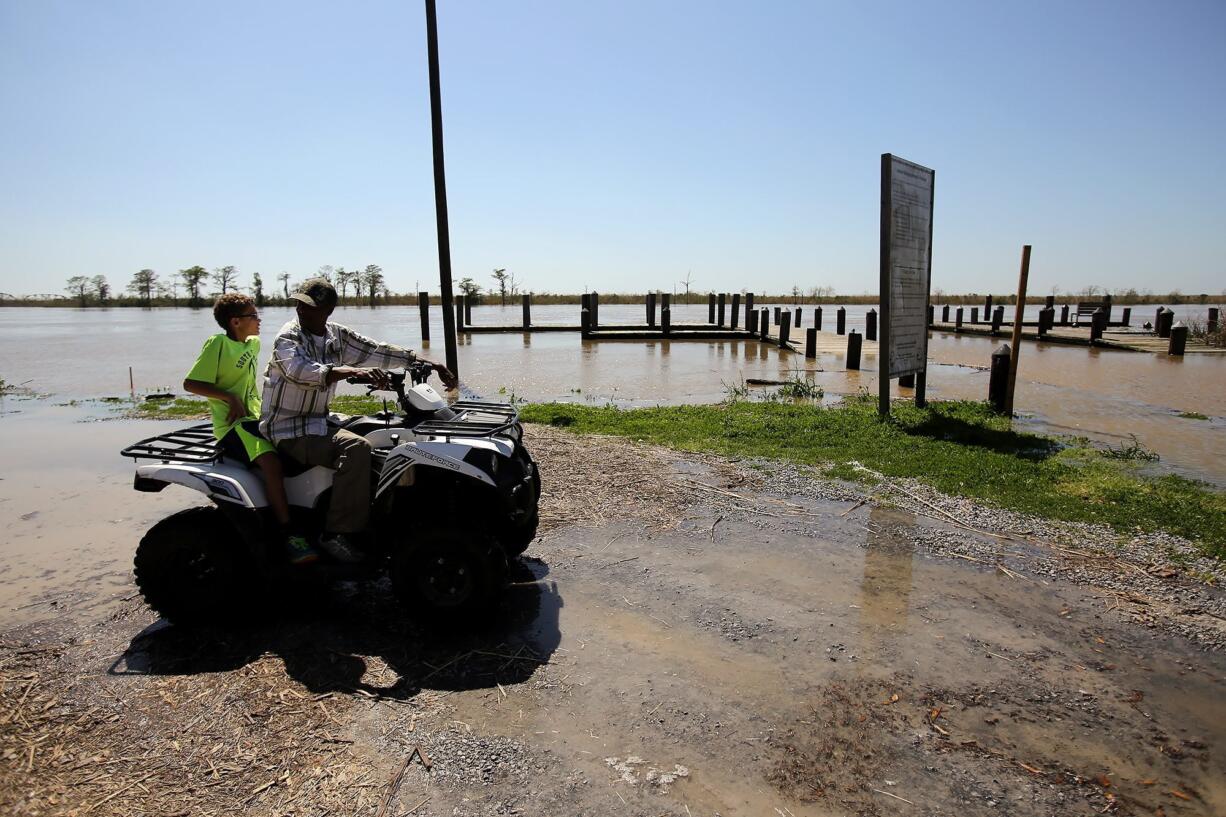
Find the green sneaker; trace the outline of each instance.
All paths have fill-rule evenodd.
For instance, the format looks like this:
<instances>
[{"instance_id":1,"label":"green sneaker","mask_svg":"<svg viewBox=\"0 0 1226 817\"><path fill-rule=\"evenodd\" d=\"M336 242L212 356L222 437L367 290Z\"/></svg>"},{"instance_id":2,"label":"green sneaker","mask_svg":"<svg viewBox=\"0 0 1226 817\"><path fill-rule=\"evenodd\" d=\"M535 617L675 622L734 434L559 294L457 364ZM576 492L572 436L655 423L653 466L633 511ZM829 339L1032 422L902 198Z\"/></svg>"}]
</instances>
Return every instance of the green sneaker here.
<instances>
[{"instance_id":1,"label":"green sneaker","mask_svg":"<svg viewBox=\"0 0 1226 817\"><path fill-rule=\"evenodd\" d=\"M311 546L307 539L297 533L286 536L285 545L290 563L294 565L305 565L318 561L319 555Z\"/></svg>"}]
</instances>

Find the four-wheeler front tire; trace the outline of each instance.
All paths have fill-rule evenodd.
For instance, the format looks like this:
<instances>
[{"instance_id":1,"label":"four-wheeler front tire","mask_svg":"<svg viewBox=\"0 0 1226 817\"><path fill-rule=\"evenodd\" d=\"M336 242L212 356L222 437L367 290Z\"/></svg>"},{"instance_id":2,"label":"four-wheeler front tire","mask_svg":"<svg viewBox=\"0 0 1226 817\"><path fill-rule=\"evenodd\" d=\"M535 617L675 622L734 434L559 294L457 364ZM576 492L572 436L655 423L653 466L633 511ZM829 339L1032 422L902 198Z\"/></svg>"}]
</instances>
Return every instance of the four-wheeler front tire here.
<instances>
[{"instance_id":1,"label":"four-wheeler front tire","mask_svg":"<svg viewBox=\"0 0 1226 817\"><path fill-rule=\"evenodd\" d=\"M392 558L391 577L396 595L413 615L431 626L445 628L477 624L500 599L507 572L506 557L501 547L487 534L475 528L448 529L429 527L413 532L410 541Z\"/></svg>"},{"instance_id":2,"label":"four-wheeler front tire","mask_svg":"<svg viewBox=\"0 0 1226 817\"><path fill-rule=\"evenodd\" d=\"M135 555L134 566L136 582L147 604L164 618L181 625L222 625L235 622L251 604L254 597L251 578L254 566L247 563L248 559L237 533L216 507L197 507L178 512L156 523L141 540Z\"/></svg>"}]
</instances>

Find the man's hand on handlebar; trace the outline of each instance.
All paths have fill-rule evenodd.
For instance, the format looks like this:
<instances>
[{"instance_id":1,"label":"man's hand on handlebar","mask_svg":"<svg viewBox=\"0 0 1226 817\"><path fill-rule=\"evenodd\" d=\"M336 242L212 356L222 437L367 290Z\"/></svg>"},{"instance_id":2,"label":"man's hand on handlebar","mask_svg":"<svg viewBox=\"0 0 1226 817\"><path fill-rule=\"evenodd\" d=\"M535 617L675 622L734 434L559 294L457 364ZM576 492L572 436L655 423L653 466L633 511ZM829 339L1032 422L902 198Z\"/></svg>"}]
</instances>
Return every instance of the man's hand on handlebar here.
<instances>
[{"instance_id":1,"label":"man's hand on handlebar","mask_svg":"<svg viewBox=\"0 0 1226 817\"><path fill-rule=\"evenodd\" d=\"M343 367L338 366L331 369L328 378L330 383L336 382L343 379L351 383L358 383L369 384L378 389L391 389L390 375L385 371L375 368Z\"/></svg>"},{"instance_id":2,"label":"man's hand on handlebar","mask_svg":"<svg viewBox=\"0 0 1226 817\"><path fill-rule=\"evenodd\" d=\"M449 389L453 389L457 387L458 383L458 378L445 365L419 358L419 362L423 363L431 367L435 373L437 373L444 386Z\"/></svg>"}]
</instances>

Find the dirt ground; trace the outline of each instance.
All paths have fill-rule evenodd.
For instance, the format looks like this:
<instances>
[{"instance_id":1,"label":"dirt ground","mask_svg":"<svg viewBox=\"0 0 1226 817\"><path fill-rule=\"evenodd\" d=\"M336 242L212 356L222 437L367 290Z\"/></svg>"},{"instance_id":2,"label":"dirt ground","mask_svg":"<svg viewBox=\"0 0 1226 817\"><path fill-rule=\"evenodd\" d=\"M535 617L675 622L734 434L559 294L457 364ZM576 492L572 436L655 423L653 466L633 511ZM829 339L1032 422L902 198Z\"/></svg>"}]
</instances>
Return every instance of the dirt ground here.
<instances>
[{"instance_id":1,"label":"dirt ground","mask_svg":"<svg viewBox=\"0 0 1226 817\"><path fill-rule=\"evenodd\" d=\"M982 555L1004 547L1000 536L855 497L817 499L780 486L767 469L534 427L529 438L545 476L544 523L489 629L462 637L427 631L401 616L385 585L340 585L241 633L191 634L157 621L135 594L119 556L53 592L8 593L5 631L0 637L0 813L19 815L643 815L1053 815L1126 814L1213 815L1226 813L1226 660L1218 649L1146 617L1144 596L1122 607L1119 580L1146 568L1111 562L1112 579L1071 581L1046 566L1061 556L1043 543L1012 535L1007 565ZM137 540L142 525L165 512L161 506L108 523L106 541ZM54 543L56 514L70 522L70 502L41 509L42 536ZM1175 575L1172 597L1220 594ZM27 535L7 503L9 538ZM943 554L934 541L955 541L968 550ZM0 573L9 585L25 574Z\"/></svg>"}]
</instances>

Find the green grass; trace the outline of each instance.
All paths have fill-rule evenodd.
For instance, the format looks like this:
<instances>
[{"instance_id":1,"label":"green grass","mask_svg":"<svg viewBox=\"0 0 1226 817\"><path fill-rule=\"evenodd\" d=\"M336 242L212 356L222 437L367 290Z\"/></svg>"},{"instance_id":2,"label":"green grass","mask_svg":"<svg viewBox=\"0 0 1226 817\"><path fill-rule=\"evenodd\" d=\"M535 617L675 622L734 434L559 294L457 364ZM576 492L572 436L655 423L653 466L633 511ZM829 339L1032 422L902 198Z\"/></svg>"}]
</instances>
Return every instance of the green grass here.
<instances>
[{"instance_id":1,"label":"green grass","mask_svg":"<svg viewBox=\"0 0 1226 817\"><path fill-rule=\"evenodd\" d=\"M1206 415L1198 412L1181 412L1178 416L1186 419L1203 420L1207 420L1210 418Z\"/></svg>"},{"instance_id":2,"label":"green grass","mask_svg":"<svg viewBox=\"0 0 1226 817\"><path fill-rule=\"evenodd\" d=\"M523 420L563 427L576 432L625 436L682 450L776 459L820 467L831 477L865 479L853 462L890 476L916 478L944 492L1051 519L1106 523L1123 533L1137 530L1165 530L1184 535L1218 558L1226 558L1226 495L1204 484L1172 475L1149 477L1137 473L1135 463L1085 445L1012 430L1009 421L992 413L986 404L967 402L934 403L924 410L901 402L894 407L892 422L879 423L873 398L850 398L841 405L827 408L781 402L732 401L717 405L692 405L623 410L615 408L552 403L523 406Z\"/></svg>"}]
</instances>

